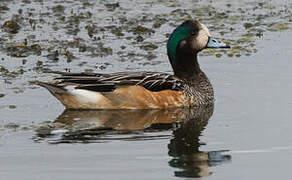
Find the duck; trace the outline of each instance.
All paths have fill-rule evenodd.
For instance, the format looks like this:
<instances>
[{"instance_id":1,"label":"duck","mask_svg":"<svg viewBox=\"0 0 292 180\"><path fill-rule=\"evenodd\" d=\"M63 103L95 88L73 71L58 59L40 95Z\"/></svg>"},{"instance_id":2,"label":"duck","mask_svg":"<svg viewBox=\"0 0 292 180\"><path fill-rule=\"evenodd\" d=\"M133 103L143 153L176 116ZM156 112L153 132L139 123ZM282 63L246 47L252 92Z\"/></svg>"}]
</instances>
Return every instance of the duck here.
<instances>
[{"instance_id":1,"label":"duck","mask_svg":"<svg viewBox=\"0 0 292 180\"><path fill-rule=\"evenodd\" d=\"M180 108L203 106L207 106L214 103L214 90L208 78L201 69L198 61L197 54L204 49L209 48L231 48L228 44L221 42L210 35L209 31L205 25L194 19L190 19L185 21L181 24L171 33L167 43L167 55L170 63L173 70L173 74L161 72L149 72L145 71L137 72L119 72L107 74L99 73L88 73L84 72L78 73L53 71L51 72L59 75L50 82L35 81L34 83L45 88L63 104L66 109L157 109Z\"/></svg>"}]
</instances>

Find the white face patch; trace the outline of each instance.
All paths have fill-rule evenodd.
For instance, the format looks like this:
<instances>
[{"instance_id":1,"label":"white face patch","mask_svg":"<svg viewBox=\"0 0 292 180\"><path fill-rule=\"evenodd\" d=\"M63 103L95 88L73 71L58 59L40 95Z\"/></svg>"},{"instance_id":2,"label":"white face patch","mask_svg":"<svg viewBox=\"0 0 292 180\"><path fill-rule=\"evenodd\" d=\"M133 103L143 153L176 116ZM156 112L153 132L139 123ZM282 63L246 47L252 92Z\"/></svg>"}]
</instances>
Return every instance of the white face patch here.
<instances>
[{"instance_id":1,"label":"white face patch","mask_svg":"<svg viewBox=\"0 0 292 180\"><path fill-rule=\"evenodd\" d=\"M195 48L200 50L206 47L207 44L210 36L209 30L207 28L204 24L200 24L201 26L201 28L196 38Z\"/></svg>"},{"instance_id":2,"label":"white face patch","mask_svg":"<svg viewBox=\"0 0 292 180\"><path fill-rule=\"evenodd\" d=\"M208 28L203 24L201 24L202 30L204 30L206 32L209 37L210 37L210 34Z\"/></svg>"}]
</instances>

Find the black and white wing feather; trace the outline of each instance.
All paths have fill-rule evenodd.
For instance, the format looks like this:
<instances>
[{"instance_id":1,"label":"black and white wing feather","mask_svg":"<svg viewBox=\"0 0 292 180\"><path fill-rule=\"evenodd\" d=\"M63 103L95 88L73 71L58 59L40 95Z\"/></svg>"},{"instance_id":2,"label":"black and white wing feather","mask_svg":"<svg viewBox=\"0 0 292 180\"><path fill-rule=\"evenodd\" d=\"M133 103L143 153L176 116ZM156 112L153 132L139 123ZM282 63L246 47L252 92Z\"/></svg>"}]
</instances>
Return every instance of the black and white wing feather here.
<instances>
[{"instance_id":1,"label":"black and white wing feather","mask_svg":"<svg viewBox=\"0 0 292 180\"><path fill-rule=\"evenodd\" d=\"M74 85L76 89L83 89L95 91L100 92L109 92L114 90L118 87L123 86L139 85L151 91L171 90L175 90L180 91L183 89L183 82L179 79L172 75L166 73L148 72L124 72L107 74L93 73L79 73L57 72L52 72L62 76L55 78L55 85L63 87L67 85Z\"/></svg>"}]
</instances>

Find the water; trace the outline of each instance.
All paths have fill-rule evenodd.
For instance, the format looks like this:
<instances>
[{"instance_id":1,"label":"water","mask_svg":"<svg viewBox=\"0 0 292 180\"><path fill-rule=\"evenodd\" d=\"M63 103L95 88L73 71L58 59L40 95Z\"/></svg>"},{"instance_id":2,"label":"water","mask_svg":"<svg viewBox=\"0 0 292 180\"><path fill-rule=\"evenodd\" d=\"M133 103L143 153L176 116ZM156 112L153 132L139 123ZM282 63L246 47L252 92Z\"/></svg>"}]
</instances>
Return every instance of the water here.
<instances>
[{"instance_id":1,"label":"water","mask_svg":"<svg viewBox=\"0 0 292 180\"><path fill-rule=\"evenodd\" d=\"M85 55L74 48L69 49L79 58L67 63L65 55L60 55L57 63L46 58L47 48L42 56L33 55L23 58L10 57L1 47L1 65L12 71L21 68L26 72L15 77L1 73L0 93L5 94L0 100L0 179L134 179L184 179L188 178L215 179L290 179L290 167L292 156L291 130L292 84L291 60L292 54L291 41L292 34L291 29L272 32L265 30L262 37L256 38L254 42L257 52L247 55L242 51L240 57L228 57L226 52L219 52L223 55L220 59L213 55L198 57L201 67L214 85L216 99L214 107L193 110L145 111L114 112L110 111L64 111L63 106L59 103L44 89L29 85L28 81L36 79L51 80L52 75L42 72L42 68L61 70L69 68L76 72L90 68L96 71L108 72L137 69L170 72L170 67L165 60L164 43L165 39L164 34L172 29L171 25L165 23L164 28L157 29L153 39L143 35L146 40L152 42L161 42L161 46L153 52L159 57L149 60L144 60L141 54L149 54L143 51L125 58L137 58L138 60L121 62L115 53L121 49L116 44L119 39L115 37L102 42L113 42L113 54L98 58ZM219 30L212 30L216 37L226 36L240 37L244 30L220 35ZM164 3L157 6L143 5L144 11L149 12L149 8L156 12L158 7L164 7ZM81 28L81 35L89 45L95 46L94 41L85 38L86 32ZM139 45L127 43L125 53L132 51L131 46L137 51ZM227 1L218 1L218 3L209 3L217 7L226 8ZM265 19L272 24L284 19L272 16ZM35 64L37 60L43 61L43 67L37 69ZM8 18L9 13L2 13L1 24ZM284 10L284 5L292 6L286 1L281 1L282 5L277 8ZM18 34L9 41L22 41ZM134 17L139 10L131 11L127 16ZM284 13L285 21L290 25L288 13ZM205 19L207 25L212 26L212 20ZM19 33L40 33L30 30ZM22 59L27 59L27 63L22 66ZM187 10L187 4L192 2L180 5ZM89 62L82 66L77 65L85 61ZM6 39L6 34L2 32L1 37ZM268 28L263 23L259 28ZM240 23L234 27L242 28ZM42 6L54 6L50 3ZM99 69L102 64L106 69ZM253 16L246 14L247 19ZM112 64L106 66L105 61ZM130 33L126 36L136 36ZM250 9L247 13L254 12ZM100 23L110 22L105 20ZM268 8L268 12L274 11ZM39 41L45 45L45 41ZM16 4L7 7L17 6ZM67 36L58 31L62 35Z\"/></svg>"}]
</instances>

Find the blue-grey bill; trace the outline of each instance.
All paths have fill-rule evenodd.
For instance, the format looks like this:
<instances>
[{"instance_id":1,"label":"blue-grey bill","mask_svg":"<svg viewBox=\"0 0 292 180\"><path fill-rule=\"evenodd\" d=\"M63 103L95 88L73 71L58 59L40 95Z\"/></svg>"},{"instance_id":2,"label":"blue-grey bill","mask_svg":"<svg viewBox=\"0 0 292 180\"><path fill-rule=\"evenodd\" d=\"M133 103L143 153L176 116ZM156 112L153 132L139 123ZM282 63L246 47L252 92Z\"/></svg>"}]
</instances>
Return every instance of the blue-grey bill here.
<instances>
[{"instance_id":1,"label":"blue-grey bill","mask_svg":"<svg viewBox=\"0 0 292 180\"><path fill-rule=\"evenodd\" d=\"M210 37L208 42L206 46L206 48L230 48L230 46L224 43L219 41L216 39L212 37Z\"/></svg>"}]
</instances>

